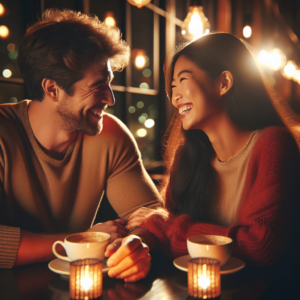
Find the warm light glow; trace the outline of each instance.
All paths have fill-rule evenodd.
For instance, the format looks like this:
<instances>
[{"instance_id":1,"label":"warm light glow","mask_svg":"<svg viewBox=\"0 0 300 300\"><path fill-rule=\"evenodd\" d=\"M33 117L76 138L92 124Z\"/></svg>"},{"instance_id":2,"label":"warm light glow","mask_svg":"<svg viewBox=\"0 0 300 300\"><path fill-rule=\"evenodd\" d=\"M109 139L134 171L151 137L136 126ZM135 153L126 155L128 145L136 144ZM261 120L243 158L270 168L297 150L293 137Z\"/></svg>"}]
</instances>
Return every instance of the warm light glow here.
<instances>
[{"instance_id":1,"label":"warm light glow","mask_svg":"<svg viewBox=\"0 0 300 300\"><path fill-rule=\"evenodd\" d=\"M15 49L15 45L13 43L9 43L7 46L7 50L10 52L14 51Z\"/></svg>"},{"instance_id":2,"label":"warm light glow","mask_svg":"<svg viewBox=\"0 0 300 300\"><path fill-rule=\"evenodd\" d=\"M194 35L194 38L197 38L201 36L203 32L203 24L200 17L199 13L196 11L192 13L191 20L189 23L189 29L190 33Z\"/></svg>"},{"instance_id":3,"label":"warm light glow","mask_svg":"<svg viewBox=\"0 0 300 300\"><path fill-rule=\"evenodd\" d=\"M5 25L1 25L0 28L0 38L4 38L8 37L9 34L9 30Z\"/></svg>"},{"instance_id":4,"label":"warm light glow","mask_svg":"<svg viewBox=\"0 0 300 300\"><path fill-rule=\"evenodd\" d=\"M295 81L299 84L300 84L300 70L296 70L294 74L293 79Z\"/></svg>"},{"instance_id":5,"label":"warm light glow","mask_svg":"<svg viewBox=\"0 0 300 300\"><path fill-rule=\"evenodd\" d=\"M191 6L189 9L188 15L187 16L182 24L181 30L182 34L186 39L190 40L195 39L210 31L210 25L207 18L205 16L203 12L203 8L200 6Z\"/></svg>"},{"instance_id":6,"label":"warm light glow","mask_svg":"<svg viewBox=\"0 0 300 300\"><path fill-rule=\"evenodd\" d=\"M139 8L140 8L146 5L152 1L150 0L127 0L130 4L138 7Z\"/></svg>"},{"instance_id":7,"label":"warm light glow","mask_svg":"<svg viewBox=\"0 0 300 300\"><path fill-rule=\"evenodd\" d=\"M4 15L5 11L5 10L4 6L0 3L0 16Z\"/></svg>"},{"instance_id":8,"label":"warm light glow","mask_svg":"<svg viewBox=\"0 0 300 300\"><path fill-rule=\"evenodd\" d=\"M285 67L284 68L283 74L286 78L291 79L294 75L297 68L296 64L292 61L288 61Z\"/></svg>"},{"instance_id":9,"label":"warm light glow","mask_svg":"<svg viewBox=\"0 0 300 300\"><path fill-rule=\"evenodd\" d=\"M247 27L246 25L243 29L243 35L246 39L247 38L251 37L252 33L252 29L251 27L247 25Z\"/></svg>"},{"instance_id":10,"label":"warm light glow","mask_svg":"<svg viewBox=\"0 0 300 300\"><path fill-rule=\"evenodd\" d=\"M258 61L262 64L266 64L268 60L269 55L267 51L263 50L259 53L258 57Z\"/></svg>"},{"instance_id":11,"label":"warm light glow","mask_svg":"<svg viewBox=\"0 0 300 300\"><path fill-rule=\"evenodd\" d=\"M13 75L12 74L11 70L7 69L4 69L2 73L3 77L8 78L9 78Z\"/></svg>"},{"instance_id":12,"label":"warm light glow","mask_svg":"<svg viewBox=\"0 0 300 300\"><path fill-rule=\"evenodd\" d=\"M85 277L81 279L81 283L80 283L82 287L85 291L88 291L93 284L92 278L91 280L87 275L86 277Z\"/></svg>"},{"instance_id":13,"label":"warm light glow","mask_svg":"<svg viewBox=\"0 0 300 300\"><path fill-rule=\"evenodd\" d=\"M136 133L138 137L145 137L147 134L147 130L143 128L139 129L138 129Z\"/></svg>"},{"instance_id":14,"label":"warm light glow","mask_svg":"<svg viewBox=\"0 0 300 300\"><path fill-rule=\"evenodd\" d=\"M141 55L138 55L135 60L135 66L140 69L144 67L146 63L145 57Z\"/></svg>"},{"instance_id":15,"label":"warm light glow","mask_svg":"<svg viewBox=\"0 0 300 300\"><path fill-rule=\"evenodd\" d=\"M279 49L275 48L269 53L267 61L267 65L271 70L276 71L280 69L284 66L286 62L286 58L282 51Z\"/></svg>"},{"instance_id":16,"label":"warm light glow","mask_svg":"<svg viewBox=\"0 0 300 300\"><path fill-rule=\"evenodd\" d=\"M151 128L155 125L155 121L152 119L147 119L144 123L145 127L150 128Z\"/></svg>"},{"instance_id":17,"label":"warm light glow","mask_svg":"<svg viewBox=\"0 0 300 300\"><path fill-rule=\"evenodd\" d=\"M104 21L106 25L110 27L114 27L116 24L116 23L113 17L106 17Z\"/></svg>"}]
</instances>

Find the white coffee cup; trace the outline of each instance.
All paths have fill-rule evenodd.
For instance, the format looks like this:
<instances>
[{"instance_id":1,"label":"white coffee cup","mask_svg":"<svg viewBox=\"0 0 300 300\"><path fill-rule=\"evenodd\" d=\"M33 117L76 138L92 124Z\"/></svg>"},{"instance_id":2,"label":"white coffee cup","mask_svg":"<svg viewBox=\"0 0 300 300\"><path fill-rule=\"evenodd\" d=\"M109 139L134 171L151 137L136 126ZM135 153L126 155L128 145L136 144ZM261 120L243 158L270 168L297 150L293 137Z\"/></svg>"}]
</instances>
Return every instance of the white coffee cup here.
<instances>
[{"instance_id":1,"label":"white coffee cup","mask_svg":"<svg viewBox=\"0 0 300 300\"><path fill-rule=\"evenodd\" d=\"M232 249L232 239L228 237L215 235L201 235L197 236L191 237L187 239L187 246L189 254L192 258L201 257L213 258L219 260L221 266L225 264L229 259L231 255Z\"/></svg>"},{"instance_id":2,"label":"white coffee cup","mask_svg":"<svg viewBox=\"0 0 300 300\"><path fill-rule=\"evenodd\" d=\"M88 258L94 258L98 259L103 260L105 251L110 239L110 235L106 233L100 232L80 232L82 233L77 233L67 236L64 240L64 242L60 241L56 241L52 246L52 250L56 257L66 261L71 261ZM60 255L56 250L56 245L59 244L63 246L67 254L67 256Z\"/></svg>"}]
</instances>

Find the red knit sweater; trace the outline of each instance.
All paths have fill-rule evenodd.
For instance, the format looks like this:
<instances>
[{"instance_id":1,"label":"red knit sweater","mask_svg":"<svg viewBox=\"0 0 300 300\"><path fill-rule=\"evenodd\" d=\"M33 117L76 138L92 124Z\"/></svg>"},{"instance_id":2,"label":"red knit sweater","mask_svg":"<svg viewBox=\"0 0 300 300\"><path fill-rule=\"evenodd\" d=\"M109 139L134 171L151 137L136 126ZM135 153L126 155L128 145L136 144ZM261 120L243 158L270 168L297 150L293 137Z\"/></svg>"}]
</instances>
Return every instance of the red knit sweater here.
<instances>
[{"instance_id":1,"label":"red knit sweater","mask_svg":"<svg viewBox=\"0 0 300 300\"><path fill-rule=\"evenodd\" d=\"M253 149L248 166L246 181L239 214L239 221L228 228L213 224L194 222L189 215L159 214L155 214L144 221L141 225L153 234L156 238L158 247L167 255L173 258L188 254L186 240L192 236L210 234L228 236L233 239L233 256L240 258L252 265L269 266L275 263L289 247L287 243L291 241L290 236L295 228L295 213L300 192L299 176L300 166L298 149L293 138L285 129L277 127L269 127L262 131ZM171 202L170 191L168 187L165 201L166 207L170 207Z\"/></svg>"}]
</instances>

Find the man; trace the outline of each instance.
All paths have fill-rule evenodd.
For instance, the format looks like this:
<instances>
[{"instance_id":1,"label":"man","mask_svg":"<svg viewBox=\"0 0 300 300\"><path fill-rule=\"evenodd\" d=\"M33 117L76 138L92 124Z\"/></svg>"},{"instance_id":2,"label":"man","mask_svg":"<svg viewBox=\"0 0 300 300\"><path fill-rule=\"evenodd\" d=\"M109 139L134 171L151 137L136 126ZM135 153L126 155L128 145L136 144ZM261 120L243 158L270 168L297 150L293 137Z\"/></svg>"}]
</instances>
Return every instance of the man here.
<instances>
[{"instance_id":1,"label":"man","mask_svg":"<svg viewBox=\"0 0 300 300\"><path fill-rule=\"evenodd\" d=\"M53 256L51 248L55 240L62 240L70 233L89 230L106 232L111 235L112 240L126 236L129 226L125 227L126 219L141 206L153 207L159 205L159 195L142 165L140 155L133 137L125 126L116 118L103 112L108 105L113 105L115 101L110 85L113 75L112 70L120 70L128 64L129 48L121 38L119 29L106 27L97 17L91 17L80 13L50 9L45 12L41 20L28 29L20 46L18 59L19 67L32 100L24 100L17 104L0 105L0 267L5 268L24 264L51 260ZM144 276L149 269L150 261L147 251L138 238L131 238L126 240L123 253L134 254L141 263L141 267L127 273L122 277L135 280ZM112 206L121 218L119 220L111 221L91 227L102 194L104 189ZM136 212L133 217L138 225L142 218ZM138 269L144 269L143 274L138 275Z\"/></svg>"}]
</instances>

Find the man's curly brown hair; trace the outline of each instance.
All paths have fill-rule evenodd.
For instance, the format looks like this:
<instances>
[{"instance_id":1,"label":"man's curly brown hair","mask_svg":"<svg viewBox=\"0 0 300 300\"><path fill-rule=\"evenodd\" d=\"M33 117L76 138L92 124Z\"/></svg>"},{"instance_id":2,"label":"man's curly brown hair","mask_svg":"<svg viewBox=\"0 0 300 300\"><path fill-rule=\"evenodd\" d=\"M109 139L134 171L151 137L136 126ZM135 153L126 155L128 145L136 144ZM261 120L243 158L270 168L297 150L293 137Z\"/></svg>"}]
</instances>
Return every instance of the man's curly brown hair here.
<instances>
[{"instance_id":1,"label":"man's curly brown hair","mask_svg":"<svg viewBox=\"0 0 300 300\"><path fill-rule=\"evenodd\" d=\"M73 87L74 83L83 78L83 72L93 65L103 65L109 60L113 71L120 71L128 64L129 56L129 48L125 41L121 39L120 29L113 27L109 27L99 20L97 16L92 16L69 10L61 10L52 8L45 11L40 21L29 27L21 44L19 50L18 64L26 85L29 91L29 95L32 100L36 100L43 101L44 93L41 83L44 78L52 79L70 95L74 92Z\"/></svg>"}]
</instances>

